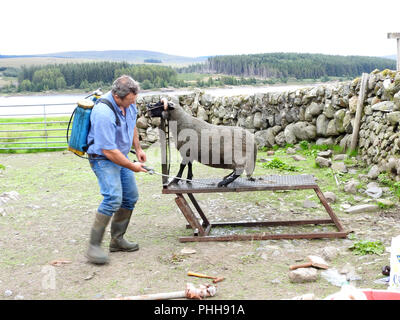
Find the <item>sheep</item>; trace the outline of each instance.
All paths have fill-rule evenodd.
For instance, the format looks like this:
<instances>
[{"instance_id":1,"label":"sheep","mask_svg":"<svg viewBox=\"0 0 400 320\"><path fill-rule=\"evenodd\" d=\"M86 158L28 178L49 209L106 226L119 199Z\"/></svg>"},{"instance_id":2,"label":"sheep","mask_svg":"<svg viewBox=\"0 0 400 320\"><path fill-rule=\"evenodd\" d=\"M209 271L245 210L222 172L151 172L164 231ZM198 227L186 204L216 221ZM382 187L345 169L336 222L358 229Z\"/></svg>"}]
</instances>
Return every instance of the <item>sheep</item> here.
<instances>
[{"instance_id":1,"label":"sheep","mask_svg":"<svg viewBox=\"0 0 400 320\"><path fill-rule=\"evenodd\" d=\"M227 175L218 183L218 187L224 187L231 183L246 171L248 180L255 181L251 176L254 171L257 152L257 148L254 136L255 135L240 127L226 126L219 126L207 123L203 120L194 117L185 112L178 102L174 104L169 103L168 108L164 107L162 102L152 105L148 105L149 110L151 110L151 117L162 117L169 120L170 131L174 138L176 146L182 158L179 171L171 183L177 183L182 176L184 170L187 164L188 168L187 180L193 180L192 164L194 160L211 167L227 169L231 169L234 171Z\"/></svg>"}]
</instances>

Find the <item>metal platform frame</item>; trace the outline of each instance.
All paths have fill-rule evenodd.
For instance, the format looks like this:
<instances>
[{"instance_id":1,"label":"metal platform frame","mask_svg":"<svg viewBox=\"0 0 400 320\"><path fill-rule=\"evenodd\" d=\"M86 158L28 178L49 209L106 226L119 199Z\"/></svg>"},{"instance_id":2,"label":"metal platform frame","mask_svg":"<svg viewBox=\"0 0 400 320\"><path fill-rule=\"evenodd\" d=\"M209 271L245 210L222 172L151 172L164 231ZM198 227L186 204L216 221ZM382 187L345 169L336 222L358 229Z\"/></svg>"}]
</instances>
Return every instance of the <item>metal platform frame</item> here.
<instances>
[{"instance_id":1,"label":"metal platform frame","mask_svg":"<svg viewBox=\"0 0 400 320\"><path fill-rule=\"evenodd\" d=\"M343 238L347 236L349 232L345 231L339 220L327 201L312 175L270 175L272 176L258 177L256 181L249 181L245 178L239 178L225 187L218 187L217 184L222 179L196 179L191 182L193 183L180 181L178 184L170 184L166 176L163 177L163 194L176 194L175 201L178 207L188 222L187 228L193 229L193 236L187 236L179 237L179 242L194 242L252 240L298 239ZM303 189L313 189L330 217L330 219L264 221L210 222L194 196L194 194L199 193L246 192L284 190L301 190ZM228 226L239 227L264 227L287 226L314 225L319 225L321 224L334 224L338 231L332 232L294 233L281 234L261 233L225 235L211 235L211 229L215 227L224 227ZM161 155L164 160L162 163L162 173L169 176L169 161L167 148L169 148L169 140L168 127L163 119L161 124L161 128L166 134L166 140L160 142L162 150ZM185 198L184 194L186 194L196 211L199 217L198 218Z\"/></svg>"}]
</instances>

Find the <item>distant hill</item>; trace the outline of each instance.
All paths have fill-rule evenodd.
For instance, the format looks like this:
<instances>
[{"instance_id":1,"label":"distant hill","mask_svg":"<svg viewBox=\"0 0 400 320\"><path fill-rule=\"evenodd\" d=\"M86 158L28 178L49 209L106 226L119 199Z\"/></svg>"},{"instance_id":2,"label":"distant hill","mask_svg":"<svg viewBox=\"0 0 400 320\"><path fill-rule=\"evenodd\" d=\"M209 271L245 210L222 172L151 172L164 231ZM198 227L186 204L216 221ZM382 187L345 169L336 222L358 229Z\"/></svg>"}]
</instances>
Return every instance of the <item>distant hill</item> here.
<instances>
[{"instance_id":1,"label":"distant hill","mask_svg":"<svg viewBox=\"0 0 400 320\"><path fill-rule=\"evenodd\" d=\"M190 57L172 55L159 52L143 50L107 50L105 51L70 51L44 54L30 55L0 55L0 59L13 59L32 58L41 59L45 58L64 59L68 60L69 59L84 61L96 60L97 61L112 61L119 62L123 61L128 63L141 64L152 61L161 61L161 64L181 67L196 64L202 64L214 59L219 59L219 57L210 56ZM396 60L398 56L394 55L390 55L382 57L376 57L385 59ZM234 58L246 56L254 56L252 55L225 55L224 57L234 57ZM302 58L302 55L308 55L306 54L298 54L295 59Z\"/></svg>"},{"instance_id":2,"label":"distant hill","mask_svg":"<svg viewBox=\"0 0 400 320\"><path fill-rule=\"evenodd\" d=\"M123 61L131 63L144 63L145 60L157 60L164 64L173 65L186 65L196 63L200 63L206 61L208 57L187 57L167 54L159 52L140 50L109 50L105 51L79 51L63 52L44 54L39 56L63 58L96 60L111 61Z\"/></svg>"},{"instance_id":3,"label":"distant hill","mask_svg":"<svg viewBox=\"0 0 400 320\"><path fill-rule=\"evenodd\" d=\"M209 56L197 57L189 57L166 54L159 52L140 50L108 50L106 51L78 51L62 52L33 55L0 55L0 59L3 58L41 58L45 57L52 58L75 59L86 60L115 61L122 61L130 63L139 64L145 63L145 60L154 60L161 61L162 64L171 65L187 65L205 62Z\"/></svg>"},{"instance_id":4,"label":"distant hill","mask_svg":"<svg viewBox=\"0 0 400 320\"><path fill-rule=\"evenodd\" d=\"M16 58L25 58L40 57L37 55L0 55L0 59Z\"/></svg>"}]
</instances>

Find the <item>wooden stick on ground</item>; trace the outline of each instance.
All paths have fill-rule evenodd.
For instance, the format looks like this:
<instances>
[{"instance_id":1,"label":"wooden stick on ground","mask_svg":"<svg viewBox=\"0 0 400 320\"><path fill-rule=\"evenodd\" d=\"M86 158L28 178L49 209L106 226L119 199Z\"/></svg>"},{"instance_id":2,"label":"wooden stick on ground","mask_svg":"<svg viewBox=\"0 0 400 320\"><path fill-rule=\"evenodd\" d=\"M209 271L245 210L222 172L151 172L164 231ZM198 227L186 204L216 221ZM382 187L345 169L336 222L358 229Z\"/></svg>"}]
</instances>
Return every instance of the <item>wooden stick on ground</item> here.
<instances>
[{"instance_id":1,"label":"wooden stick on ground","mask_svg":"<svg viewBox=\"0 0 400 320\"><path fill-rule=\"evenodd\" d=\"M294 270L300 268L313 267L323 269L328 269L329 266L327 262L323 259L320 257L311 255L307 257L308 262L296 265L291 265L289 268L290 270Z\"/></svg>"},{"instance_id":2,"label":"wooden stick on ground","mask_svg":"<svg viewBox=\"0 0 400 320\"><path fill-rule=\"evenodd\" d=\"M213 279L213 283L217 283L224 280L225 279L224 277L220 277L210 276L205 274L197 273L190 271L189 270L187 276L191 276L203 278Z\"/></svg>"},{"instance_id":3,"label":"wooden stick on ground","mask_svg":"<svg viewBox=\"0 0 400 320\"><path fill-rule=\"evenodd\" d=\"M168 292L162 293L150 294L135 296L129 296L113 299L111 300L161 300L174 299L185 298L185 290L181 290L183 291Z\"/></svg>"},{"instance_id":4,"label":"wooden stick on ground","mask_svg":"<svg viewBox=\"0 0 400 320\"><path fill-rule=\"evenodd\" d=\"M211 285L200 285L198 289L191 283L186 283L186 289L181 291L169 292L163 293L149 294L137 296L128 296L119 298L111 299L112 300L158 300L177 299L181 298L194 299L200 299L214 296L216 293L216 287Z\"/></svg>"}]
</instances>

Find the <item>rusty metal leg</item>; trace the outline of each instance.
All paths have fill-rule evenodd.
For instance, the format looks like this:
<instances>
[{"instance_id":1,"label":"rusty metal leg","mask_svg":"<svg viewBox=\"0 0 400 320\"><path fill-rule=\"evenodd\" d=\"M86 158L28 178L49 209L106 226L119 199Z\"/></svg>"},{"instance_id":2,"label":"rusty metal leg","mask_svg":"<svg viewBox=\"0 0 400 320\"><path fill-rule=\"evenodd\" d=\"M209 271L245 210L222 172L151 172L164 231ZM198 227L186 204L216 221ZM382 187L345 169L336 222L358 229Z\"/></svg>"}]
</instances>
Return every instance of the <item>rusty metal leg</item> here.
<instances>
[{"instance_id":1,"label":"rusty metal leg","mask_svg":"<svg viewBox=\"0 0 400 320\"><path fill-rule=\"evenodd\" d=\"M197 242L220 241L245 241L264 240L268 240L291 239L289 240L298 239L312 239L335 238L346 238L348 232L331 232L327 233L310 233L288 234L269 234L265 233L255 234L242 234L219 236L188 237L180 237L179 240L181 242Z\"/></svg>"},{"instance_id":2,"label":"rusty metal leg","mask_svg":"<svg viewBox=\"0 0 400 320\"><path fill-rule=\"evenodd\" d=\"M314 188L314 190L318 197L328 213L334 223L338 229L339 233L340 232L344 230L336 215L333 211L331 207L329 205L325 197L321 191L318 186Z\"/></svg>"},{"instance_id":3,"label":"rusty metal leg","mask_svg":"<svg viewBox=\"0 0 400 320\"><path fill-rule=\"evenodd\" d=\"M192 228L193 230L197 229L200 236L205 236L206 232L203 227L198 220L185 199L182 194L175 194L178 196L174 199L177 205L181 211Z\"/></svg>"},{"instance_id":4,"label":"rusty metal leg","mask_svg":"<svg viewBox=\"0 0 400 320\"><path fill-rule=\"evenodd\" d=\"M276 190L286 190L313 189L317 195L320 201L329 215L330 219L296 220L274 221L220 222L213 223L208 220L204 212L195 198L194 193L212 193L217 191L213 189L196 189L185 186L174 187L176 190L163 189L163 193L173 193L177 196L175 200L177 205L189 224L188 226L194 231L194 236L180 237L179 242L198 241L226 241L249 240L299 239L339 238L345 238L349 232L345 231L338 218L333 211L318 185L311 183L305 184L303 180L299 181L295 180L293 185L283 179L284 183L278 186L274 185L273 188L261 189L255 187L237 188L225 189L231 192L247 191ZM272 227L281 225L288 226L305 225L308 224L334 224L338 230L337 232L304 233L272 234L263 232L258 234L251 233L247 234L221 235L210 235L211 229L215 227L231 226L244 227L250 227L254 226L265 227ZM184 197L185 192L188 196L189 200Z\"/></svg>"},{"instance_id":5,"label":"rusty metal leg","mask_svg":"<svg viewBox=\"0 0 400 320\"><path fill-rule=\"evenodd\" d=\"M202 225L204 226L202 227L206 227L210 225L210 223L199 205L197 201L193 195L193 194L188 193L188 196L191 201L199 214L203 221Z\"/></svg>"}]
</instances>

